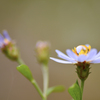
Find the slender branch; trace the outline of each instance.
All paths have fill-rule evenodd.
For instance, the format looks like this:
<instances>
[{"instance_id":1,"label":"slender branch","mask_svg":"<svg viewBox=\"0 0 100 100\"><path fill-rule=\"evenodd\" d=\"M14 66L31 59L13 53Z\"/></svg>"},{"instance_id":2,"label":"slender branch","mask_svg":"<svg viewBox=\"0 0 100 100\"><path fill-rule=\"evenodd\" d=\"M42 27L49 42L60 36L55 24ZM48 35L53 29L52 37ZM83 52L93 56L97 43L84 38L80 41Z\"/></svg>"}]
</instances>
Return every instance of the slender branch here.
<instances>
[{"instance_id":1,"label":"slender branch","mask_svg":"<svg viewBox=\"0 0 100 100\"><path fill-rule=\"evenodd\" d=\"M17 59L18 64L20 64L20 65L25 63L23 61L20 57Z\"/></svg>"},{"instance_id":2,"label":"slender branch","mask_svg":"<svg viewBox=\"0 0 100 100\"><path fill-rule=\"evenodd\" d=\"M46 65L42 65L43 78L43 87L44 99L42 100L47 100L47 93L49 81L48 72L48 66Z\"/></svg>"},{"instance_id":3,"label":"slender branch","mask_svg":"<svg viewBox=\"0 0 100 100\"><path fill-rule=\"evenodd\" d=\"M44 98L43 94L36 81L33 79L34 80L30 81L34 86L37 91L42 98L43 100ZM24 64L24 63L20 57L17 61L18 63L19 64Z\"/></svg>"},{"instance_id":4,"label":"slender branch","mask_svg":"<svg viewBox=\"0 0 100 100\"><path fill-rule=\"evenodd\" d=\"M31 81L31 82L34 86L35 88L38 92L42 98L43 99L44 98L43 94L36 81L34 80Z\"/></svg>"}]
</instances>

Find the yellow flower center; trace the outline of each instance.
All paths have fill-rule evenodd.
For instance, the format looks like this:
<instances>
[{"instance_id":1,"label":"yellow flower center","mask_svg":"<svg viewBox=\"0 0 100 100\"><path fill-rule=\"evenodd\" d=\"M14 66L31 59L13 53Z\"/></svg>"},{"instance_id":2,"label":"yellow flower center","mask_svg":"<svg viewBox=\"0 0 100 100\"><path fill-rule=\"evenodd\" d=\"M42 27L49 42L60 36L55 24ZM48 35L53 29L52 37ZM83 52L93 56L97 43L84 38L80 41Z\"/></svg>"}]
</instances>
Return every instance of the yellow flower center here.
<instances>
[{"instance_id":1,"label":"yellow flower center","mask_svg":"<svg viewBox=\"0 0 100 100\"><path fill-rule=\"evenodd\" d=\"M84 45L80 45L75 48L74 46L74 49L71 50L78 56L82 54L85 55L87 55L88 51L89 53L91 49L91 46L89 44L88 46Z\"/></svg>"},{"instance_id":2,"label":"yellow flower center","mask_svg":"<svg viewBox=\"0 0 100 100\"><path fill-rule=\"evenodd\" d=\"M9 40L5 38L4 40L5 44L8 44L9 42Z\"/></svg>"}]
</instances>

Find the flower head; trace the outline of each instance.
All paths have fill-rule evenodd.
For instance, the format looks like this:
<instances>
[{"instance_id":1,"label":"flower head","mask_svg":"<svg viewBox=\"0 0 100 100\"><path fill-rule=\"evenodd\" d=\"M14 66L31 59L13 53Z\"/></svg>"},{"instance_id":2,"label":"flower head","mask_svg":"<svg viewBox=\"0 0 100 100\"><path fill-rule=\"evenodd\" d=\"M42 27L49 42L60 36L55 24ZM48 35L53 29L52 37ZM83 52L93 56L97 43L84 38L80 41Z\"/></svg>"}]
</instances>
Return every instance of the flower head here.
<instances>
[{"instance_id":1,"label":"flower head","mask_svg":"<svg viewBox=\"0 0 100 100\"><path fill-rule=\"evenodd\" d=\"M75 48L71 50L69 49L66 50L67 55L66 55L60 51L58 50L56 50L56 53L59 55L57 56L63 59L63 60L58 59L51 57L49 58L59 63L68 64L75 64L77 66L76 71L78 75L78 77L82 80L86 80L86 79L90 73L89 70L91 69L89 67L91 63L100 63L100 50L97 54L97 50L94 48L91 49L91 46L87 44L88 45L80 45L76 47L73 47Z\"/></svg>"},{"instance_id":2,"label":"flower head","mask_svg":"<svg viewBox=\"0 0 100 100\"><path fill-rule=\"evenodd\" d=\"M50 44L48 42L44 41L38 41L36 45L36 55L37 59L39 62L40 63L47 64L49 59L50 49Z\"/></svg>"},{"instance_id":3,"label":"flower head","mask_svg":"<svg viewBox=\"0 0 100 100\"><path fill-rule=\"evenodd\" d=\"M9 58L12 60L17 60L19 55L18 52L18 51L15 45L12 41L9 35L8 34L8 33L5 29L3 32L3 35L0 34L0 48L3 53Z\"/></svg>"},{"instance_id":4,"label":"flower head","mask_svg":"<svg viewBox=\"0 0 100 100\"><path fill-rule=\"evenodd\" d=\"M91 49L91 46L87 44L88 45L80 45L76 47L73 47L75 48L71 50L69 49L66 50L67 55L66 55L60 51L59 50L55 50L58 55L58 57L62 58L63 60L58 59L51 57L49 58L59 63L70 64L84 63L82 62L90 64L91 63L100 63L100 50L97 54L97 50L94 48Z\"/></svg>"}]
</instances>

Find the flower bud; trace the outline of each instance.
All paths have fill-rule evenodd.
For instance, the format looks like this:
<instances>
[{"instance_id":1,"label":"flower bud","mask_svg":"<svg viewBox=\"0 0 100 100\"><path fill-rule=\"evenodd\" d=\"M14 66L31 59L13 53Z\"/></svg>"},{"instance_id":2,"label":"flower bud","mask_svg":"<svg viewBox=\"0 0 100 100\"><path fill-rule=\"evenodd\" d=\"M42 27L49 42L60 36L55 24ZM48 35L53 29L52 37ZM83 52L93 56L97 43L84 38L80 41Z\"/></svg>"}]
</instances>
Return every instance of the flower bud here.
<instances>
[{"instance_id":1,"label":"flower bud","mask_svg":"<svg viewBox=\"0 0 100 100\"><path fill-rule=\"evenodd\" d=\"M3 48L2 51L6 56L12 60L17 60L19 56L19 53L15 45L11 43L10 45Z\"/></svg>"},{"instance_id":2,"label":"flower bud","mask_svg":"<svg viewBox=\"0 0 100 100\"><path fill-rule=\"evenodd\" d=\"M48 42L44 41L39 41L38 43L37 41L36 48L36 55L38 62L44 64L48 64L49 56L50 52L49 54L50 50L50 44Z\"/></svg>"},{"instance_id":3,"label":"flower bud","mask_svg":"<svg viewBox=\"0 0 100 100\"><path fill-rule=\"evenodd\" d=\"M90 71L90 67L89 66L91 65L85 62L79 62L75 65L77 65L76 71L77 69L76 73L77 71L78 77L82 80L86 80L89 74L90 74L89 69Z\"/></svg>"},{"instance_id":4,"label":"flower bud","mask_svg":"<svg viewBox=\"0 0 100 100\"><path fill-rule=\"evenodd\" d=\"M12 41L7 32L8 31L3 31L3 37L0 33L0 48L3 53L10 59L13 60L17 60L19 56L19 53L17 48L13 42Z\"/></svg>"}]
</instances>

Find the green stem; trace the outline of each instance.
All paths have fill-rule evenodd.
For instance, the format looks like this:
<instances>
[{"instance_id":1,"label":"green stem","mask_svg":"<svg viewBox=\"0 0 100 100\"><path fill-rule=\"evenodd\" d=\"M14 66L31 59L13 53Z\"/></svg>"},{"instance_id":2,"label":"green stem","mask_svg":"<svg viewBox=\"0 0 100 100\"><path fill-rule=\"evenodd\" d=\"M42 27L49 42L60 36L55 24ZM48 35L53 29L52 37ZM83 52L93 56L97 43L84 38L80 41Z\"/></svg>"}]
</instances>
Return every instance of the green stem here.
<instances>
[{"instance_id":1,"label":"green stem","mask_svg":"<svg viewBox=\"0 0 100 100\"><path fill-rule=\"evenodd\" d=\"M31 81L31 82L34 86L36 90L37 90L39 94L42 98L43 99L44 98L43 94L36 81L34 80Z\"/></svg>"},{"instance_id":2,"label":"green stem","mask_svg":"<svg viewBox=\"0 0 100 100\"><path fill-rule=\"evenodd\" d=\"M81 80L81 90L82 96L83 98L83 94L84 84L84 80ZM82 98L80 99L82 100Z\"/></svg>"},{"instance_id":3,"label":"green stem","mask_svg":"<svg viewBox=\"0 0 100 100\"><path fill-rule=\"evenodd\" d=\"M44 96L43 100L47 100Z\"/></svg>"},{"instance_id":4,"label":"green stem","mask_svg":"<svg viewBox=\"0 0 100 100\"><path fill-rule=\"evenodd\" d=\"M20 64L20 65L25 63L23 61L20 57L17 59L18 64Z\"/></svg>"},{"instance_id":5,"label":"green stem","mask_svg":"<svg viewBox=\"0 0 100 100\"><path fill-rule=\"evenodd\" d=\"M43 75L43 89L44 99L42 100L47 100L47 93L49 81L48 72L48 66L47 65L43 65L42 69Z\"/></svg>"},{"instance_id":6,"label":"green stem","mask_svg":"<svg viewBox=\"0 0 100 100\"><path fill-rule=\"evenodd\" d=\"M30 81L34 86L37 91L42 98L43 99L44 98L43 94L36 81L33 79L34 80ZM19 59L17 60L18 64L24 64L24 63L21 58L17 58Z\"/></svg>"}]
</instances>

